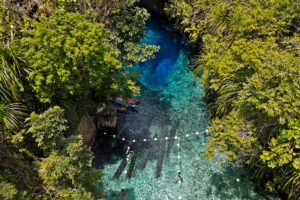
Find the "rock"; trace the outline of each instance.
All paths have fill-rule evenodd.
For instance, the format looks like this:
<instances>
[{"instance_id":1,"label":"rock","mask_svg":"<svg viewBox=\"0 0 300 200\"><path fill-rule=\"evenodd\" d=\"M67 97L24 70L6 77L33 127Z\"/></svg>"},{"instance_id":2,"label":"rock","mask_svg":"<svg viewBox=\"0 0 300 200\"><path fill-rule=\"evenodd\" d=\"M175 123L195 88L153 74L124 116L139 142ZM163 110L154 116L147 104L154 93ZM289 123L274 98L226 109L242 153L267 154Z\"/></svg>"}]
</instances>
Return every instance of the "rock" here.
<instances>
[{"instance_id":1,"label":"rock","mask_svg":"<svg viewBox=\"0 0 300 200\"><path fill-rule=\"evenodd\" d=\"M80 120L76 132L81 135L82 135L84 145L89 146L91 147L94 143L96 135L96 127L94 122L92 118L88 115L83 115Z\"/></svg>"},{"instance_id":2,"label":"rock","mask_svg":"<svg viewBox=\"0 0 300 200\"><path fill-rule=\"evenodd\" d=\"M140 0L140 4L139 4L140 6L145 8L151 11L155 12L159 14L165 14L164 9L164 7L165 3L169 0Z\"/></svg>"}]
</instances>

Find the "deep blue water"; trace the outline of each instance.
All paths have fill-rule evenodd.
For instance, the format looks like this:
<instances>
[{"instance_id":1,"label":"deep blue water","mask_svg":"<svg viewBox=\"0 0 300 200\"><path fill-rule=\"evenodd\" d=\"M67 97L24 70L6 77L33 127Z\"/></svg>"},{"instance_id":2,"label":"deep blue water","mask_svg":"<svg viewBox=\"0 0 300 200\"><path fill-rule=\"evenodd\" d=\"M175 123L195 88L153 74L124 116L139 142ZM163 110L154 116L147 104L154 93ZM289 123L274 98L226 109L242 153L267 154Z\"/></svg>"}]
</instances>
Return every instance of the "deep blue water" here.
<instances>
[{"instance_id":1,"label":"deep blue water","mask_svg":"<svg viewBox=\"0 0 300 200\"><path fill-rule=\"evenodd\" d=\"M112 200L120 199L120 191L123 186L127 193L125 199L130 200L173 200L181 198L188 200L231 199L248 199L253 200L266 199L266 195L258 191L259 187L250 180L248 174L243 168L226 164L226 157L217 152L215 157L209 160L204 158L204 151L208 136L205 131L209 123L204 96L204 88L199 82L199 78L193 76L190 68L189 51L183 40L173 31L168 22L154 15L148 22L146 28L147 36L141 42L160 45L160 52L156 54L156 58L147 62L137 64L128 70L141 73L138 81L141 85L140 107L134 112L130 114L118 114L117 133L112 132L107 135L100 131L97 143L95 165L103 174L102 183L98 186L105 190L107 199ZM127 163L118 176L114 177L125 158L125 151L129 145L134 152L134 158ZM182 172L183 180L181 184L171 180L177 173L177 169ZM175 136L183 137L179 140L153 140L149 142L149 138L162 137L174 138ZM124 142L116 139L124 137L131 142ZM111 137L116 133L116 138ZM195 132L201 132L197 136ZM147 139L146 143L142 139Z\"/></svg>"},{"instance_id":2,"label":"deep blue water","mask_svg":"<svg viewBox=\"0 0 300 200\"><path fill-rule=\"evenodd\" d=\"M147 37L142 40L141 43L151 44L160 46L160 51L155 54L155 59L149 60L144 63L139 63L131 69L140 72L139 82L145 86L149 89L154 90L159 90L163 85L168 78L178 58L181 48L182 50L183 45L179 36L175 34L166 21L162 20L158 17L152 17L147 24Z\"/></svg>"}]
</instances>

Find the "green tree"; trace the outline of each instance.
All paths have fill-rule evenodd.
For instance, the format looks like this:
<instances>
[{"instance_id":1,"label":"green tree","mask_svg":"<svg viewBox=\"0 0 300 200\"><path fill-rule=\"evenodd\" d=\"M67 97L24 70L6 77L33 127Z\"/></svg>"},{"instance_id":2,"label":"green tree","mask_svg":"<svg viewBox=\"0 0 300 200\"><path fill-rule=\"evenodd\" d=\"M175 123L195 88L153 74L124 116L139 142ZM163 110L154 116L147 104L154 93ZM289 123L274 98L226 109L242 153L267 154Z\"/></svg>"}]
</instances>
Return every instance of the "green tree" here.
<instances>
[{"instance_id":1,"label":"green tree","mask_svg":"<svg viewBox=\"0 0 300 200\"><path fill-rule=\"evenodd\" d=\"M92 160L93 158L92 153L90 150L83 146L81 138L77 136L73 136L67 140L69 140L67 146L63 150L57 151L52 152L49 156L41 161L41 165L39 171L40 176L49 189L50 190L53 186L57 190L59 195L65 196L67 193L67 196L72 193L66 192L73 188L77 188L77 195L80 191L91 199L94 195L98 193L94 185L100 180L100 173L92 169ZM90 194L89 192L94 192Z\"/></svg>"},{"instance_id":2,"label":"green tree","mask_svg":"<svg viewBox=\"0 0 300 200\"><path fill-rule=\"evenodd\" d=\"M146 9L135 6L140 0L105 0L89 1L83 0L81 1L56 1L56 5L71 12L79 12L83 14L87 14L94 18L95 21L103 24L110 32L109 42L119 53L118 59L126 66L131 65L137 62L144 62L148 59L154 58L154 53L160 50L158 45L139 44L140 40L146 35L144 30L146 21L150 16Z\"/></svg>"},{"instance_id":3,"label":"green tree","mask_svg":"<svg viewBox=\"0 0 300 200\"><path fill-rule=\"evenodd\" d=\"M57 106L49 109L43 113L39 115L35 113L36 112L31 113L30 117L26 119L27 125L29 127L26 134L31 134L37 144L39 148L41 148L46 156L47 156L56 149L59 149L64 143L64 134L68 128L67 123L63 115L62 109Z\"/></svg>"},{"instance_id":4,"label":"green tree","mask_svg":"<svg viewBox=\"0 0 300 200\"><path fill-rule=\"evenodd\" d=\"M159 46L153 45L143 44L139 44L140 40L145 36L144 26L145 28L146 21L150 16L146 9L137 7L129 7L128 9L124 9L115 14L110 17L111 23L107 24L107 27L111 30L110 39L111 44L120 52L119 57L121 61L122 61L124 65L131 65L138 62L144 62L148 59L154 58L154 53L159 51Z\"/></svg>"},{"instance_id":5,"label":"green tree","mask_svg":"<svg viewBox=\"0 0 300 200\"><path fill-rule=\"evenodd\" d=\"M108 33L101 24L92 22L85 16L75 13L69 13L61 10L56 12L48 18L42 16L39 22L33 22L32 25L25 30L27 36L24 40L24 44L28 49L25 55L32 69L29 75L29 79L32 87L40 101L46 103L56 101L60 99L65 99L70 96L79 96L84 97L92 93L99 96L109 99L113 93L123 90L134 88L134 84L126 79L120 80L124 75L122 77L122 70L118 63L117 54L107 42Z\"/></svg>"},{"instance_id":6,"label":"green tree","mask_svg":"<svg viewBox=\"0 0 300 200\"><path fill-rule=\"evenodd\" d=\"M299 93L300 89L299 76L300 67L299 50L299 2L289 0L277 1L257 1L253 0L247 1L196 0L192 1L177 0L171 2L166 8L166 12L175 22L175 26L184 33L195 47L200 49L199 56L196 60L195 74L202 73L201 81L206 89L209 113L213 117L210 129L214 133L207 143L206 158L212 157L217 149L228 155L228 160L246 164L254 171L254 175L263 182L267 180L267 185L285 192L290 199L298 199L300 195L299 190L299 146L297 141L299 137Z\"/></svg>"},{"instance_id":7,"label":"green tree","mask_svg":"<svg viewBox=\"0 0 300 200\"><path fill-rule=\"evenodd\" d=\"M0 133L4 134L4 129L11 130L19 128L25 115L25 107L20 102L21 93L23 90L23 86L21 78L26 75L26 70L23 65L19 55L18 51L15 47L13 41L9 40L11 42L6 45L0 42L0 56L1 60L0 67L0 100L1 98L0 107Z\"/></svg>"},{"instance_id":8,"label":"green tree","mask_svg":"<svg viewBox=\"0 0 300 200\"><path fill-rule=\"evenodd\" d=\"M48 195L54 198L68 199L72 198L77 199L85 198L90 199L94 199L101 196L101 192L97 191L96 184L100 179L100 175L98 171L92 169L92 162L93 156L91 150L83 145L81 136L71 136L67 138L64 135L67 129L66 121L63 116L65 112L60 108L56 106L50 108L43 113L39 115L32 113L28 119L26 119L28 129L25 138L29 136L37 142L38 146L43 152L43 156L36 159L35 164L39 169L38 171L39 177L43 182L43 187Z\"/></svg>"}]
</instances>

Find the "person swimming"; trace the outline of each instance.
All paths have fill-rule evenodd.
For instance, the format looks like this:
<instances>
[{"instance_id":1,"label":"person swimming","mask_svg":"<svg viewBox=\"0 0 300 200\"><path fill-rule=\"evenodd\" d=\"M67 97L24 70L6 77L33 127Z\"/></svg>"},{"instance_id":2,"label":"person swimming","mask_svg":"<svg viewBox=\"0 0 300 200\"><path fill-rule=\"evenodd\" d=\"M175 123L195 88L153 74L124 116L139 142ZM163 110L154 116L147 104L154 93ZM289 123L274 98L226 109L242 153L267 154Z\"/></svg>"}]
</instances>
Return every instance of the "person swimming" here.
<instances>
[{"instance_id":1,"label":"person swimming","mask_svg":"<svg viewBox=\"0 0 300 200\"><path fill-rule=\"evenodd\" d=\"M182 178L181 173L179 170L177 176L176 176L171 180L177 181L181 183L182 182Z\"/></svg>"},{"instance_id":2,"label":"person swimming","mask_svg":"<svg viewBox=\"0 0 300 200\"><path fill-rule=\"evenodd\" d=\"M134 151L129 149L131 148L129 146L126 151L127 159L128 162L129 158L130 160Z\"/></svg>"},{"instance_id":3,"label":"person swimming","mask_svg":"<svg viewBox=\"0 0 300 200\"><path fill-rule=\"evenodd\" d=\"M122 188L120 193L123 200L124 196L125 198L126 193L124 189L125 188Z\"/></svg>"}]
</instances>

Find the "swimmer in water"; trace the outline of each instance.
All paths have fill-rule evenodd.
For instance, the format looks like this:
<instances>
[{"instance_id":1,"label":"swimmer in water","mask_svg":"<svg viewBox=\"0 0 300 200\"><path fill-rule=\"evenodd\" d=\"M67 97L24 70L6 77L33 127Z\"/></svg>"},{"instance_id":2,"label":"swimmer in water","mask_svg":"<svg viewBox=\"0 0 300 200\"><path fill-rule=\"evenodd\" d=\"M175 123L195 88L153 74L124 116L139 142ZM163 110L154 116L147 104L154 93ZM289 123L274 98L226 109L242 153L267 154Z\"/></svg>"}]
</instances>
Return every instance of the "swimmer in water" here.
<instances>
[{"instance_id":1,"label":"swimmer in water","mask_svg":"<svg viewBox=\"0 0 300 200\"><path fill-rule=\"evenodd\" d=\"M126 193L123 187L120 193L123 200L124 196L125 198Z\"/></svg>"},{"instance_id":2,"label":"swimmer in water","mask_svg":"<svg viewBox=\"0 0 300 200\"><path fill-rule=\"evenodd\" d=\"M178 175L173 178L172 180L176 181L181 182L182 180L181 172L179 171L178 170Z\"/></svg>"},{"instance_id":3,"label":"swimmer in water","mask_svg":"<svg viewBox=\"0 0 300 200\"><path fill-rule=\"evenodd\" d=\"M129 158L130 160L134 151L129 149L131 148L129 146L126 151L127 159L128 162Z\"/></svg>"}]
</instances>

